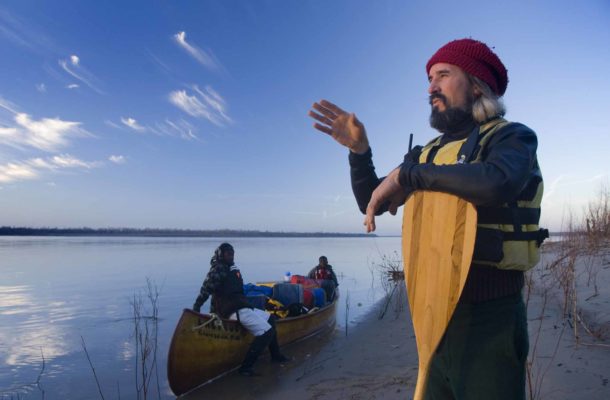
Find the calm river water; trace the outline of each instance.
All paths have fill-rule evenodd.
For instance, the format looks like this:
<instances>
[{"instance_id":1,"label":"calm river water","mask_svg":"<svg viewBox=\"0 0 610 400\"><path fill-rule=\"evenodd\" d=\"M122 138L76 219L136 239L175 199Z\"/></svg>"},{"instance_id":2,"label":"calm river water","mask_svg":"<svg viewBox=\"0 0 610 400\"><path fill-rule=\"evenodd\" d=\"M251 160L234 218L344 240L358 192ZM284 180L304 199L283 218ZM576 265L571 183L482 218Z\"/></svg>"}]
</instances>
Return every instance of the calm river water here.
<instances>
[{"instance_id":1,"label":"calm river water","mask_svg":"<svg viewBox=\"0 0 610 400\"><path fill-rule=\"evenodd\" d=\"M320 255L326 255L338 275L342 297L337 320L339 329L344 329L346 322L351 326L383 295L378 274L371 272L374 265L382 262L382 256L396 257L400 250L400 238L241 238L235 239L203 238L109 238L0 237L0 399L101 399L100 394L83 346L84 341L105 398L136 399L135 378L136 363L131 302L139 294L146 296L147 278L158 288L159 325L158 372L162 398L173 398L167 384L165 367L168 344L182 309L191 307L207 270L213 250L224 240L234 244L236 264L240 267L246 283L267 280L281 280L286 271L296 274L305 274L316 264ZM348 314L346 319L346 300L350 300Z\"/></svg>"}]
</instances>

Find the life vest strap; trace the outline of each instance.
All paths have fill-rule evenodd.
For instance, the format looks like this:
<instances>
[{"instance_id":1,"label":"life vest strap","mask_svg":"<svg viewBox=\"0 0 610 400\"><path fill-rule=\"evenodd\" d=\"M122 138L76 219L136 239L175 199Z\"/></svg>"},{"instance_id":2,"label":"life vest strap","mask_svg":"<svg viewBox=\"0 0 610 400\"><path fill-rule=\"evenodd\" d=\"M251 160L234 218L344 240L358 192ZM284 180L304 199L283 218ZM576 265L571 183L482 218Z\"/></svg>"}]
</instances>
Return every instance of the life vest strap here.
<instances>
[{"instance_id":1,"label":"life vest strap","mask_svg":"<svg viewBox=\"0 0 610 400\"><path fill-rule=\"evenodd\" d=\"M503 232L504 240L507 241L536 241L538 248L542 244L545 239L549 237L549 233L548 229L540 229L536 231L524 232Z\"/></svg>"},{"instance_id":2,"label":"life vest strap","mask_svg":"<svg viewBox=\"0 0 610 400\"><path fill-rule=\"evenodd\" d=\"M477 218L478 224L514 224L516 219L519 224L527 225L538 224L539 222L541 212L540 208L524 208L518 207L504 208L482 207L477 207Z\"/></svg>"}]
</instances>

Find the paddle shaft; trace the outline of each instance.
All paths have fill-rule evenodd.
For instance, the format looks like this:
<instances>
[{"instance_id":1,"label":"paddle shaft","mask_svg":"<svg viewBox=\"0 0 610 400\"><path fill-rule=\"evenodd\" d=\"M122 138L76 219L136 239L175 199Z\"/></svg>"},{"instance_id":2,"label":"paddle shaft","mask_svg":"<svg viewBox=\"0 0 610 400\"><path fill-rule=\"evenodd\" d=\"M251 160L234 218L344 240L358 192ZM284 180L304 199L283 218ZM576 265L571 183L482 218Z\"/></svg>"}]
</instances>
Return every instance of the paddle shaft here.
<instances>
[{"instance_id":1,"label":"paddle shaft","mask_svg":"<svg viewBox=\"0 0 610 400\"><path fill-rule=\"evenodd\" d=\"M414 394L413 400L423 400L427 383L427 380L429 367L428 363L423 364L420 362L418 370L418 374L416 386Z\"/></svg>"}]
</instances>

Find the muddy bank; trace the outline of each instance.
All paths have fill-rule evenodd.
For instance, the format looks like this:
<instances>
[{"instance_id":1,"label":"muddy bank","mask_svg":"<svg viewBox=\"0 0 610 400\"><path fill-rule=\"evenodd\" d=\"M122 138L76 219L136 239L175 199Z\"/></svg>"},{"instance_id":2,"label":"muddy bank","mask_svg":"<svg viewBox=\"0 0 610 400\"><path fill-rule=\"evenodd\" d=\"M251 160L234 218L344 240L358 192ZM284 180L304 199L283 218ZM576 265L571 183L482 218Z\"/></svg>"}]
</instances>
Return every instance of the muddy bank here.
<instances>
[{"instance_id":1,"label":"muddy bank","mask_svg":"<svg viewBox=\"0 0 610 400\"><path fill-rule=\"evenodd\" d=\"M417 351L404 288L401 284L381 321L376 317L385 306L384 301L378 302L356 328L347 332L336 330L325 335L286 347L285 352L296 359L291 363L284 365L270 364L267 358L262 360L256 365L263 376L252 378L244 378L234 373L189 395L186 399L253 399L290 400L313 399L320 400L353 399L412 399L417 374ZM610 337L608 311L610 307L610 247L604 248L593 257L577 257L572 264L561 266L556 261L562 254L555 245L546 247L541 262L532 272L524 291L524 297L528 305L528 325L530 344L527 392L530 399L545 399L562 400L586 398L592 400L610 400ZM572 274L569 282L570 296L566 299L566 283L562 279L565 274L556 268L569 268Z\"/></svg>"},{"instance_id":2,"label":"muddy bank","mask_svg":"<svg viewBox=\"0 0 610 400\"><path fill-rule=\"evenodd\" d=\"M285 347L284 352L295 358L292 362L284 365L271 364L267 358L258 361L256 368L262 375L248 379L233 373L183 397L188 400L221 398L244 399L383 399L408 398L414 389L417 370L417 357L414 337L403 286L399 285L402 291L397 291L383 319L379 320L377 316L385 306L385 301L378 302L358 325L346 334L344 330L337 330Z\"/></svg>"}]
</instances>

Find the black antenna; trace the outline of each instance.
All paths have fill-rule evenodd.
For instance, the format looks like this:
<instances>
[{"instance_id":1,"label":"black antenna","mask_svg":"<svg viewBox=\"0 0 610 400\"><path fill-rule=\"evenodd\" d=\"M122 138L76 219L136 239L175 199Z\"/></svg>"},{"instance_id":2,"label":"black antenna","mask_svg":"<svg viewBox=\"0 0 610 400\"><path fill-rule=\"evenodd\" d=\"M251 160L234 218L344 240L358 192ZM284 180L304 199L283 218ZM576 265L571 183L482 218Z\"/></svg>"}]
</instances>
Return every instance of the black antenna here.
<instances>
[{"instance_id":1,"label":"black antenna","mask_svg":"<svg viewBox=\"0 0 610 400\"><path fill-rule=\"evenodd\" d=\"M409 145L408 147L409 153L412 149L413 135L413 133L410 133L409 141Z\"/></svg>"}]
</instances>

